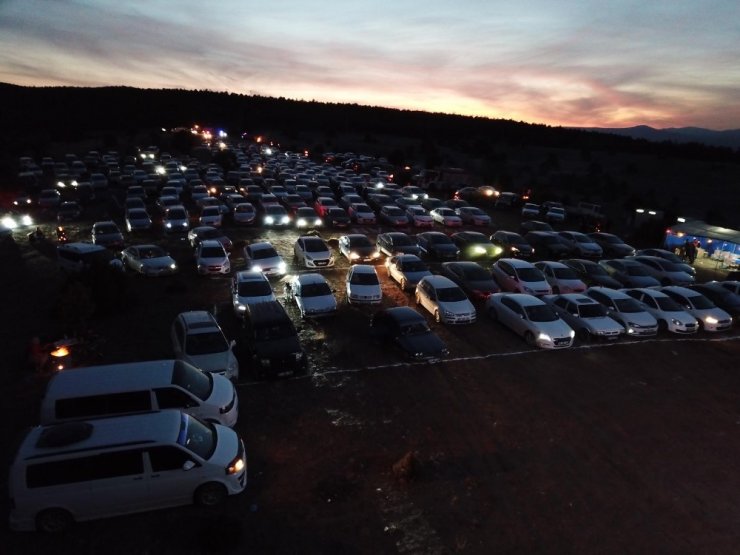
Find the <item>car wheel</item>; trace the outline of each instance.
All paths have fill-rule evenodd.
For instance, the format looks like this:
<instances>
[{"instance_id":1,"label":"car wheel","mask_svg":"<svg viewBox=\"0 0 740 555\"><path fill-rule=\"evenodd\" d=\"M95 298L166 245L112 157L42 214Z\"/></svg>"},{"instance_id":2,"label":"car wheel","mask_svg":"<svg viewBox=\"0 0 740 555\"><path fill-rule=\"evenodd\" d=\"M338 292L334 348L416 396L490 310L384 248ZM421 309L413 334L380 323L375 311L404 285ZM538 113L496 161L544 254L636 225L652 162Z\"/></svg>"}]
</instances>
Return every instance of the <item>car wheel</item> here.
<instances>
[{"instance_id":1,"label":"car wheel","mask_svg":"<svg viewBox=\"0 0 740 555\"><path fill-rule=\"evenodd\" d=\"M578 337L581 341L585 342L589 342L590 341L592 337L589 331L585 328L580 328L578 331Z\"/></svg>"},{"instance_id":2,"label":"car wheel","mask_svg":"<svg viewBox=\"0 0 740 555\"><path fill-rule=\"evenodd\" d=\"M212 482L201 485L197 488L194 495L194 500L197 505L210 507L218 505L226 498L227 494L225 487L221 484Z\"/></svg>"},{"instance_id":3,"label":"car wheel","mask_svg":"<svg viewBox=\"0 0 740 555\"><path fill-rule=\"evenodd\" d=\"M530 331L527 331L524 336L525 342L530 346L536 346L536 342L534 334Z\"/></svg>"},{"instance_id":4,"label":"car wheel","mask_svg":"<svg viewBox=\"0 0 740 555\"><path fill-rule=\"evenodd\" d=\"M406 290L408 285L407 282L406 278L401 278L400 283L400 287L402 290Z\"/></svg>"},{"instance_id":5,"label":"car wheel","mask_svg":"<svg viewBox=\"0 0 740 555\"><path fill-rule=\"evenodd\" d=\"M434 315L435 320L437 323L441 323L442 321L442 319L441 314L439 310L435 310Z\"/></svg>"},{"instance_id":6,"label":"car wheel","mask_svg":"<svg viewBox=\"0 0 740 555\"><path fill-rule=\"evenodd\" d=\"M72 516L68 511L61 509L48 509L39 513L36 518L36 529L44 533L53 534L59 534L69 529L75 521Z\"/></svg>"}]
</instances>

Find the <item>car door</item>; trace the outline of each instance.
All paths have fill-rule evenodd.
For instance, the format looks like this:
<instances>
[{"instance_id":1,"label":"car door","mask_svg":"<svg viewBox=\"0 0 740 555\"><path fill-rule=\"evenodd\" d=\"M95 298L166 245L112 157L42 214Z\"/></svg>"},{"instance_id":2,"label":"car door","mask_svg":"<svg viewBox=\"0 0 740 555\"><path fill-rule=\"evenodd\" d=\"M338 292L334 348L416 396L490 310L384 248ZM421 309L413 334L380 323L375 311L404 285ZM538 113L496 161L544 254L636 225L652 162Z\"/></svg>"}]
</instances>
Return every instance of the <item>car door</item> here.
<instances>
[{"instance_id":1,"label":"car door","mask_svg":"<svg viewBox=\"0 0 740 555\"><path fill-rule=\"evenodd\" d=\"M388 267L389 273L392 279L400 283L402 275L403 270L402 263L399 259L399 255L394 255L396 256L391 257Z\"/></svg>"},{"instance_id":2,"label":"car door","mask_svg":"<svg viewBox=\"0 0 740 555\"><path fill-rule=\"evenodd\" d=\"M428 311L433 314L437 308L437 304L436 293L433 287L427 282L423 282L420 286L421 295L420 296L422 306Z\"/></svg>"},{"instance_id":3,"label":"car door","mask_svg":"<svg viewBox=\"0 0 740 555\"><path fill-rule=\"evenodd\" d=\"M176 358L180 359L184 357L185 339L185 333L184 328L180 320L176 319L171 329L171 340L174 353Z\"/></svg>"},{"instance_id":4,"label":"car door","mask_svg":"<svg viewBox=\"0 0 740 555\"><path fill-rule=\"evenodd\" d=\"M191 502L195 490L206 477L203 466L197 461L193 455L173 445L151 446L146 450L146 470L148 478L148 494L152 507L163 507ZM185 470L186 464L193 467Z\"/></svg>"},{"instance_id":5,"label":"car door","mask_svg":"<svg viewBox=\"0 0 740 555\"><path fill-rule=\"evenodd\" d=\"M519 283L514 268L507 262L499 261L498 266L500 273L496 275L501 279L501 288L506 291L519 291Z\"/></svg>"},{"instance_id":6,"label":"car door","mask_svg":"<svg viewBox=\"0 0 740 555\"><path fill-rule=\"evenodd\" d=\"M86 473L89 480L88 484L95 493L96 512L99 516L121 514L149 508L151 503L148 493L148 486L142 449L126 449L119 451L103 453L86 458Z\"/></svg>"},{"instance_id":7,"label":"car door","mask_svg":"<svg viewBox=\"0 0 740 555\"><path fill-rule=\"evenodd\" d=\"M498 316L501 322L512 330L521 335L523 332L524 327L522 322L523 312L518 303L508 297L501 297L501 305L505 307Z\"/></svg>"}]
</instances>

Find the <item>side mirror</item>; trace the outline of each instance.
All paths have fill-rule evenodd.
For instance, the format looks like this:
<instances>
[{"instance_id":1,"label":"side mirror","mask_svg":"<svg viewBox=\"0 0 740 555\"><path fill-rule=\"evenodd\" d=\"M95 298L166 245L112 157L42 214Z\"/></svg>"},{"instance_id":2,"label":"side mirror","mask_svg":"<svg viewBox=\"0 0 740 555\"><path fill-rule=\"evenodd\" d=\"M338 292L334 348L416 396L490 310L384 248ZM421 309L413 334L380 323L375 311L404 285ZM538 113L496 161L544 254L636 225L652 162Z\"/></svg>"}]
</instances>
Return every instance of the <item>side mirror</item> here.
<instances>
[{"instance_id":1,"label":"side mirror","mask_svg":"<svg viewBox=\"0 0 740 555\"><path fill-rule=\"evenodd\" d=\"M188 471L194 468L197 465L191 460L187 460L183 465L182 467L183 471Z\"/></svg>"},{"instance_id":2,"label":"side mirror","mask_svg":"<svg viewBox=\"0 0 740 555\"><path fill-rule=\"evenodd\" d=\"M231 340L230 344L230 348L233 349L236 345L236 340Z\"/></svg>"}]
</instances>

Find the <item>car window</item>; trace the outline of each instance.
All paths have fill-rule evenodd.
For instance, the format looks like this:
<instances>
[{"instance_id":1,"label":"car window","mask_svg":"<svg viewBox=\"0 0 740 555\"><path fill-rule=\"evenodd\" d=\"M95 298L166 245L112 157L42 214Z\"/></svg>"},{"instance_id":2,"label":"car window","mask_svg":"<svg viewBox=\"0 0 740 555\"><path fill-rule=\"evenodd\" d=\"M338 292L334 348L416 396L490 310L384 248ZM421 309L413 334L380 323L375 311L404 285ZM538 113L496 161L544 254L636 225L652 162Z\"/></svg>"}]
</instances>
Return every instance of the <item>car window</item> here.
<instances>
[{"instance_id":1,"label":"car window","mask_svg":"<svg viewBox=\"0 0 740 555\"><path fill-rule=\"evenodd\" d=\"M172 387L160 388L155 390L157 401L160 409L175 408L190 408L198 405L193 398L183 391Z\"/></svg>"},{"instance_id":2,"label":"car window","mask_svg":"<svg viewBox=\"0 0 740 555\"><path fill-rule=\"evenodd\" d=\"M192 458L186 453L180 449L170 446L153 447L148 449L148 453L151 466L153 472L176 470L181 470L187 461L192 461Z\"/></svg>"}]
</instances>

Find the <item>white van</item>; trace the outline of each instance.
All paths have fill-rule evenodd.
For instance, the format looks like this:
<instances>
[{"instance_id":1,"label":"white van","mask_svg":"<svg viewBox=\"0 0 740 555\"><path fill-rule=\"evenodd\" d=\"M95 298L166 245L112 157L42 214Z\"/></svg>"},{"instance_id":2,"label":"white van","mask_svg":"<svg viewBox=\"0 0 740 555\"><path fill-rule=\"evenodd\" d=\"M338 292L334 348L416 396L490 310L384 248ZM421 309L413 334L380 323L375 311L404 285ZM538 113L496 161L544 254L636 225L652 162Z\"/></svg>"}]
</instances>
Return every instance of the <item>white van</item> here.
<instances>
[{"instance_id":1,"label":"white van","mask_svg":"<svg viewBox=\"0 0 740 555\"><path fill-rule=\"evenodd\" d=\"M205 373L184 361L172 360L161 360L69 369L56 374L49 382L41 404L40 423L46 425L72 420L77 420L169 409L179 409L208 422L213 422L228 426L235 425L238 414L238 400L236 391L230 380L217 374Z\"/></svg>"},{"instance_id":2,"label":"white van","mask_svg":"<svg viewBox=\"0 0 740 555\"><path fill-rule=\"evenodd\" d=\"M10 528L19 531L36 530L51 533L64 531L75 522L193 503L208 506L216 505L228 495L240 493L246 486L246 457L243 442L232 429L216 424L208 424L179 411L168 411L36 427L29 431L19 448L9 474L10 512Z\"/></svg>"}]
</instances>

